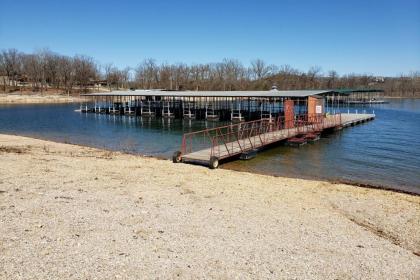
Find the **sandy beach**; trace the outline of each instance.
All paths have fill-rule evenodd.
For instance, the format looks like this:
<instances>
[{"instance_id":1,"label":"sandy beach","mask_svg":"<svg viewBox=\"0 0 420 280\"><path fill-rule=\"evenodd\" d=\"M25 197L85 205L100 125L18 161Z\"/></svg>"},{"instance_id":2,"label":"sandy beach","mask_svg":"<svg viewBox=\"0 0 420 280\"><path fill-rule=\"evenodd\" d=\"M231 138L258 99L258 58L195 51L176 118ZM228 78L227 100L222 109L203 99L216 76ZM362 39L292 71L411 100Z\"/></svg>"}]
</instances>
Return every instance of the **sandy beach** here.
<instances>
[{"instance_id":1,"label":"sandy beach","mask_svg":"<svg viewBox=\"0 0 420 280\"><path fill-rule=\"evenodd\" d=\"M280 279L420 279L420 197L406 194L325 182L275 177L220 169L214 171L204 167L173 163L169 161L17 136L0 135L0 279L170 279L174 278L253 279L259 278Z\"/></svg>"},{"instance_id":2,"label":"sandy beach","mask_svg":"<svg viewBox=\"0 0 420 280\"><path fill-rule=\"evenodd\" d=\"M83 102L84 100L83 98L71 96L54 94L17 94L19 93L13 94L0 94L0 104L37 104L60 103L64 103Z\"/></svg>"}]
</instances>

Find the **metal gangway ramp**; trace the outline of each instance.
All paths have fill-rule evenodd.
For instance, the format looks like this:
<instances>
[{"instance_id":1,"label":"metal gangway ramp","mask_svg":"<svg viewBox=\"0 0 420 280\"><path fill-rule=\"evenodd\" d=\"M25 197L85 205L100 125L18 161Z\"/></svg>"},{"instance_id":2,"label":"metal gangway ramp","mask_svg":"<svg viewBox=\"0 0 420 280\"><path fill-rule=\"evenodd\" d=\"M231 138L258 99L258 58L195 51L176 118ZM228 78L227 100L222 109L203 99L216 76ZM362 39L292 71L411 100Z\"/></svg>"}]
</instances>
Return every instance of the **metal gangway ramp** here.
<instances>
[{"instance_id":1,"label":"metal gangway ramp","mask_svg":"<svg viewBox=\"0 0 420 280\"><path fill-rule=\"evenodd\" d=\"M265 146L290 138L300 135L311 133L317 133L329 128L341 127L342 121L342 114L326 115L321 115L307 116L309 115L296 116L295 119L286 121L283 117L278 117L274 120L269 118L246 122L232 124L228 125L184 134L182 140L181 150L175 153L173 157L173 162L190 162L208 165L211 168L217 168L220 160L236 156L250 151L257 150Z\"/></svg>"}]
</instances>

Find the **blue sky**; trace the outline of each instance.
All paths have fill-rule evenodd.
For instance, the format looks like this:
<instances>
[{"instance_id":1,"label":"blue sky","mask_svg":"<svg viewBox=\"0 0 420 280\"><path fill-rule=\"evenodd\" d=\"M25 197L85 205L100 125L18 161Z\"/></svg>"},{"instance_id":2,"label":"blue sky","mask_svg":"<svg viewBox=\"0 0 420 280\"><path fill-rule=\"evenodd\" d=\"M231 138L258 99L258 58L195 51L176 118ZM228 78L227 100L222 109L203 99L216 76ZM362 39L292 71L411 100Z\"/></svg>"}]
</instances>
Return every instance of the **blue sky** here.
<instances>
[{"instance_id":1,"label":"blue sky","mask_svg":"<svg viewBox=\"0 0 420 280\"><path fill-rule=\"evenodd\" d=\"M420 0L346 1L319 0L295 1L198 0L112 1L77 0L61 1L0 0L0 49L13 48L28 52L47 47L56 52L67 55L84 54L94 57L100 63L111 62L120 67L135 66L144 59L151 57L160 62L174 63L178 62L193 63L215 62L227 58L237 58L246 65L253 59L258 58L277 65L287 64L304 71L315 65L321 66L324 72L335 68L340 74L351 73L366 73L378 75L394 75L420 69Z\"/></svg>"}]
</instances>

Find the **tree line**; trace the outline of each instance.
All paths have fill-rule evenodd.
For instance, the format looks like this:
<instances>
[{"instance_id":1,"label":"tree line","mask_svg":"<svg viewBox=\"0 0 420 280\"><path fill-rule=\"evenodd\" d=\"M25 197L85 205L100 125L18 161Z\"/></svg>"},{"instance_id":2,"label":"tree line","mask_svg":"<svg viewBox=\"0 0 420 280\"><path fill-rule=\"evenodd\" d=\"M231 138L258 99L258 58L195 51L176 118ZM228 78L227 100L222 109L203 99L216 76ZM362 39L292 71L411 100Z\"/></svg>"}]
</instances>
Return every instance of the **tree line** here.
<instances>
[{"instance_id":1,"label":"tree line","mask_svg":"<svg viewBox=\"0 0 420 280\"><path fill-rule=\"evenodd\" d=\"M394 77L377 77L365 74L354 74L340 75L334 70L323 72L321 68L317 66L312 67L307 71L301 71L289 65L276 66L259 59L252 60L248 66L235 59L228 59L215 63L193 64L178 63L174 64L160 63L153 59L146 59L133 68L127 67L120 69L112 64L99 64L94 58L83 55L67 56L58 54L47 49L41 50L34 53L24 53L14 49L8 49L0 51L0 83L2 91L12 91L24 88L34 91L58 90L70 94L76 94L82 92L124 89L130 88L143 89L196 90L268 90L275 86L280 90L359 88L369 88L384 89L387 96L420 96L420 72L412 72Z\"/></svg>"}]
</instances>

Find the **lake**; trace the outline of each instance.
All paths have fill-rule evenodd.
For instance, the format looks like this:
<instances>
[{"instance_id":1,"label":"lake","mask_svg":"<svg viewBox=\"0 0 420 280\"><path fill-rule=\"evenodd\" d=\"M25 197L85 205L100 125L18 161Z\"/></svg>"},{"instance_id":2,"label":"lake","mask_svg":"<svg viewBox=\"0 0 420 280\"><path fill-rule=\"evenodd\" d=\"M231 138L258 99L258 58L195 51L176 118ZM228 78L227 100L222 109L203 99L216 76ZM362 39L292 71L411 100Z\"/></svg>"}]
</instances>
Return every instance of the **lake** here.
<instances>
[{"instance_id":1,"label":"lake","mask_svg":"<svg viewBox=\"0 0 420 280\"><path fill-rule=\"evenodd\" d=\"M323 137L320 141L297 148L293 148L282 145L263 151L253 160L228 162L221 167L237 170L290 177L350 182L382 186L420 193L420 99L390 99L388 104L374 105L370 107L351 107L350 111L359 110L375 111L376 119L367 123L347 128ZM165 119L76 113L74 109L78 108L78 104L50 105L0 105L0 133L28 136L44 139L153 156L170 158L173 152L180 149L182 133L220 125L214 122Z\"/></svg>"}]
</instances>

